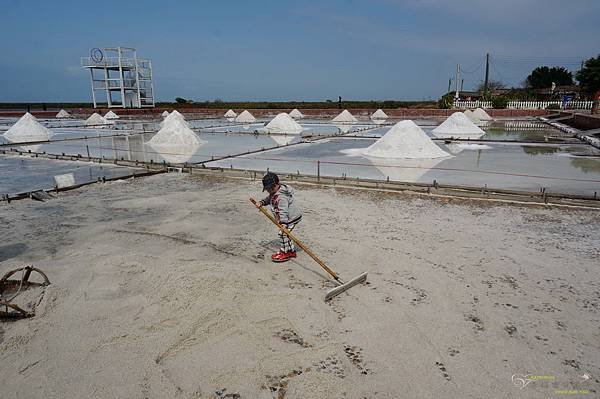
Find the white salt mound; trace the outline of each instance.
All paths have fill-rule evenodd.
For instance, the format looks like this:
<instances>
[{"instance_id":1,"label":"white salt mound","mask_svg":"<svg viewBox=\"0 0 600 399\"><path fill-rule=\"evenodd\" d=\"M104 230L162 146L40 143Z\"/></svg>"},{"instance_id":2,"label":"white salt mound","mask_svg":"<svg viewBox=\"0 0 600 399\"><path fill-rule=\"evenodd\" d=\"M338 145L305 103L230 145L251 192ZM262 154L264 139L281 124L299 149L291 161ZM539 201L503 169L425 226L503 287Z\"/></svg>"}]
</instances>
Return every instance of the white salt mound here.
<instances>
[{"instance_id":1,"label":"white salt mound","mask_svg":"<svg viewBox=\"0 0 600 399\"><path fill-rule=\"evenodd\" d=\"M490 121L494 119L486 112L486 111L481 108L478 108L474 110L473 113L479 120L484 121Z\"/></svg>"},{"instance_id":2,"label":"white salt mound","mask_svg":"<svg viewBox=\"0 0 600 399\"><path fill-rule=\"evenodd\" d=\"M119 116L111 110L112 111L108 111L105 115L104 118L108 120L111 119L119 119Z\"/></svg>"},{"instance_id":3,"label":"white salt mound","mask_svg":"<svg viewBox=\"0 0 600 399\"><path fill-rule=\"evenodd\" d=\"M295 119L300 119L304 117L304 115L297 109L292 109L294 110L290 111L289 116Z\"/></svg>"},{"instance_id":4,"label":"white salt mound","mask_svg":"<svg viewBox=\"0 0 600 399\"><path fill-rule=\"evenodd\" d=\"M286 133L297 134L301 133L303 129L291 116L286 113L280 113L272 119L265 127L265 131L269 133Z\"/></svg>"},{"instance_id":5,"label":"white salt mound","mask_svg":"<svg viewBox=\"0 0 600 399\"><path fill-rule=\"evenodd\" d=\"M5 132L4 137L7 140L11 142L45 141L50 139L50 132L46 127L39 123L35 117L29 113L26 113L10 128Z\"/></svg>"},{"instance_id":6,"label":"white salt mound","mask_svg":"<svg viewBox=\"0 0 600 399\"><path fill-rule=\"evenodd\" d=\"M101 115L97 113L93 113L85 122L86 127L87 126L102 125L108 124L107 123L106 119L101 116Z\"/></svg>"},{"instance_id":7,"label":"white salt mound","mask_svg":"<svg viewBox=\"0 0 600 399\"><path fill-rule=\"evenodd\" d=\"M378 109L371 115L371 119L384 119L388 118L388 116L382 109Z\"/></svg>"},{"instance_id":8,"label":"white salt mound","mask_svg":"<svg viewBox=\"0 0 600 399\"><path fill-rule=\"evenodd\" d=\"M164 119L165 118L169 115L169 112L165 110L161 115Z\"/></svg>"},{"instance_id":9,"label":"white salt mound","mask_svg":"<svg viewBox=\"0 0 600 399\"><path fill-rule=\"evenodd\" d=\"M473 111L467 109L467 110L464 111L465 117L466 115L468 119L476 125L480 126L481 120L479 120L473 112Z\"/></svg>"},{"instance_id":10,"label":"white salt mound","mask_svg":"<svg viewBox=\"0 0 600 399\"><path fill-rule=\"evenodd\" d=\"M332 119L333 122L351 123L358 122L357 118L352 115L348 110L343 110L339 115Z\"/></svg>"},{"instance_id":11,"label":"white salt mound","mask_svg":"<svg viewBox=\"0 0 600 399\"><path fill-rule=\"evenodd\" d=\"M162 128L159 131L147 144L152 148L158 152L160 156L170 163L184 163L190 160L196 152L197 148L206 142L198 137L190 128L188 124L180 113L169 120L168 116L161 124Z\"/></svg>"},{"instance_id":12,"label":"white salt mound","mask_svg":"<svg viewBox=\"0 0 600 399\"><path fill-rule=\"evenodd\" d=\"M58 118L68 118L72 115L63 109L61 109L56 115L55 117Z\"/></svg>"},{"instance_id":13,"label":"white salt mound","mask_svg":"<svg viewBox=\"0 0 600 399\"><path fill-rule=\"evenodd\" d=\"M442 137L471 138L480 137L486 133L470 121L466 115L461 112L455 112L441 124L432 131L435 136Z\"/></svg>"},{"instance_id":14,"label":"white salt mound","mask_svg":"<svg viewBox=\"0 0 600 399\"><path fill-rule=\"evenodd\" d=\"M434 158L448 157L450 155L438 147L427 135L424 131L411 120L406 120L397 123L382 137L364 151L364 156L383 158L402 158L411 159Z\"/></svg>"},{"instance_id":15,"label":"white salt mound","mask_svg":"<svg viewBox=\"0 0 600 399\"><path fill-rule=\"evenodd\" d=\"M178 119L173 119L169 121L165 120L165 124L159 131L148 143L153 146L168 147L175 147L196 146L205 143L205 141L200 139L189 127L186 122Z\"/></svg>"},{"instance_id":16,"label":"white salt mound","mask_svg":"<svg viewBox=\"0 0 600 399\"><path fill-rule=\"evenodd\" d=\"M249 111L245 110L243 112L238 115L235 119L235 123L236 122L248 123L256 121L256 119Z\"/></svg>"},{"instance_id":17,"label":"white salt mound","mask_svg":"<svg viewBox=\"0 0 600 399\"><path fill-rule=\"evenodd\" d=\"M182 114L175 110L174 110L167 116L165 118L160 124L160 128L167 126L170 122L177 121L181 122L182 123L187 126L189 126L184 117Z\"/></svg>"},{"instance_id":18,"label":"white salt mound","mask_svg":"<svg viewBox=\"0 0 600 399\"><path fill-rule=\"evenodd\" d=\"M224 115L225 118L234 118L238 115L231 109L229 109Z\"/></svg>"}]
</instances>

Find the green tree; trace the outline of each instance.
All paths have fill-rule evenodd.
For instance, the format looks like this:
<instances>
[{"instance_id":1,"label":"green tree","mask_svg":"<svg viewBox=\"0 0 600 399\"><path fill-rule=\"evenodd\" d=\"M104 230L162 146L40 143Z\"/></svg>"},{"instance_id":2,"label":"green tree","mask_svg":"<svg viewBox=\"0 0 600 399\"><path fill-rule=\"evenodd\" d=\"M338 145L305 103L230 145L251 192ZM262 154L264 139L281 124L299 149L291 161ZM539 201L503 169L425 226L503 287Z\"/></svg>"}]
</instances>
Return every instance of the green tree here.
<instances>
[{"instance_id":1,"label":"green tree","mask_svg":"<svg viewBox=\"0 0 600 399\"><path fill-rule=\"evenodd\" d=\"M506 87L504 83L500 81L490 80L489 79L487 89L492 92L495 90L499 89L503 89ZM485 82L481 81L476 88L475 91L482 92L484 91L485 87Z\"/></svg>"},{"instance_id":2,"label":"green tree","mask_svg":"<svg viewBox=\"0 0 600 399\"><path fill-rule=\"evenodd\" d=\"M509 101L507 97L503 96L496 96L491 98L492 105L494 109L503 109L507 108L508 104Z\"/></svg>"},{"instance_id":3,"label":"green tree","mask_svg":"<svg viewBox=\"0 0 600 399\"><path fill-rule=\"evenodd\" d=\"M453 107L454 102L454 98L452 93L447 93L438 100L438 107L441 109L449 109Z\"/></svg>"},{"instance_id":4,"label":"green tree","mask_svg":"<svg viewBox=\"0 0 600 399\"><path fill-rule=\"evenodd\" d=\"M188 103L188 100L184 99L185 98L176 97L175 99L176 103L180 104L184 104Z\"/></svg>"},{"instance_id":5,"label":"green tree","mask_svg":"<svg viewBox=\"0 0 600 399\"><path fill-rule=\"evenodd\" d=\"M551 88L553 81L557 86L562 85L571 85L574 83L572 73L563 67L552 67L542 66L534 69L526 79L527 86L536 89Z\"/></svg>"},{"instance_id":6,"label":"green tree","mask_svg":"<svg viewBox=\"0 0 600 399\"><path fill-rule=\"evenodd\" d=\"M577 72L576 77L585 93L589 95L592 95L600 90L600 54L595 58L591 58L586 61L583 68Z\"/></svg>"}]
</instances>

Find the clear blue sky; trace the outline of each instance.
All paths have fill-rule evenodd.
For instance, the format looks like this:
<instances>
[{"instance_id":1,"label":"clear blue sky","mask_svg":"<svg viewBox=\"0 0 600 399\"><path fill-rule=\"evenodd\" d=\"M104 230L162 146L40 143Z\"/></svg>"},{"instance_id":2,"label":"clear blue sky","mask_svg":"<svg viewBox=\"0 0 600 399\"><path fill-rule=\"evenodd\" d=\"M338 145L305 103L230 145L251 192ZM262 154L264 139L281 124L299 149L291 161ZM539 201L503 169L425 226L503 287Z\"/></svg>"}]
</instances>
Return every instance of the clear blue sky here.
<instances>
[{"instance_id":1,"label":"clear blue sky","mask_svg":"<svg viewBox=\"0 0 600 399\"><path fill-rule=\"evenodd\" d=\"M139 56L152 59L156 93L158 100L171 101L177 96L203 101L210 100L336 100L339 94L345 99L391 99L416 100L439 97L445 91L458 63L465 69L464 89L470 89L484 78L483 62L486 51L492 56L491 78L516 86L538 65L561 65L577 71L581 60L600 54L600 0L426 0L230 1L40 1L0 0L0 101L91 101L88 72L80 68L80 57L87 56L92 47L132 46L137 48Z\"/></svg>"}]
</instances>

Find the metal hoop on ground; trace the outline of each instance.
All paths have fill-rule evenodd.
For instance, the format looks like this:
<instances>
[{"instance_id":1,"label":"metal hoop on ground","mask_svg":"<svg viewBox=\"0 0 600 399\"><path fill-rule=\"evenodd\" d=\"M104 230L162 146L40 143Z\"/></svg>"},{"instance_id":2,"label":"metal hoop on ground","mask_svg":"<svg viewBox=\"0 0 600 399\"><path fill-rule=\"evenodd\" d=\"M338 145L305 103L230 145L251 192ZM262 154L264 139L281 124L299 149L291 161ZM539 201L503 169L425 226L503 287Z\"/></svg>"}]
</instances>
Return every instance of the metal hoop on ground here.
<instances>
[{"instance_id":1,"label":"metal hoop on ground","mask_svg":"<svg viewBox=\"0 0 600 399\"><path fill-rule=\"evenodd\" d=\"M4 306L4 310L0 310L0 318L25 318L32 317L36 314L32 311L28 311L23 309L14 303L12 301L20 294L22 290L31 287L44 287L50 284L50 282L46 274L39 269L32 266L26 266L7 272L0 280L0 308ZM33 271L41 275L43 282L30 282L29 279ZM8 279L17 272L22 272L20 280ZM10 298L5 294L10 291Z\"/></svg>"}]
</instances>

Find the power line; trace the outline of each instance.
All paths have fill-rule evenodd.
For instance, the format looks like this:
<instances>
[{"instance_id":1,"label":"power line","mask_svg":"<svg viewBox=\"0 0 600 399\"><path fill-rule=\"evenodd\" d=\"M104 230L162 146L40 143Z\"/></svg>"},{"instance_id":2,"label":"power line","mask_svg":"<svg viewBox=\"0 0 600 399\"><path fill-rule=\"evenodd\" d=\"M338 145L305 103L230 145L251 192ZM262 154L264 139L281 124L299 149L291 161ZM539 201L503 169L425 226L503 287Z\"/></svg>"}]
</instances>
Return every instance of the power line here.
<instances>
[{"instance_id":1,"label":"power line","mask_svg":"<svg viewBox=\"0 0 600 399\"><path fill-rule=\"evenodd\" d=\"M474 73L475 72L479 70L483 65L485 61L484 60L480 60L482 61L473 69L469 71L468 69L472 69L470 68L466 68L460 67L461 72L468 74Z\"/></svg>"}]
</instances>

